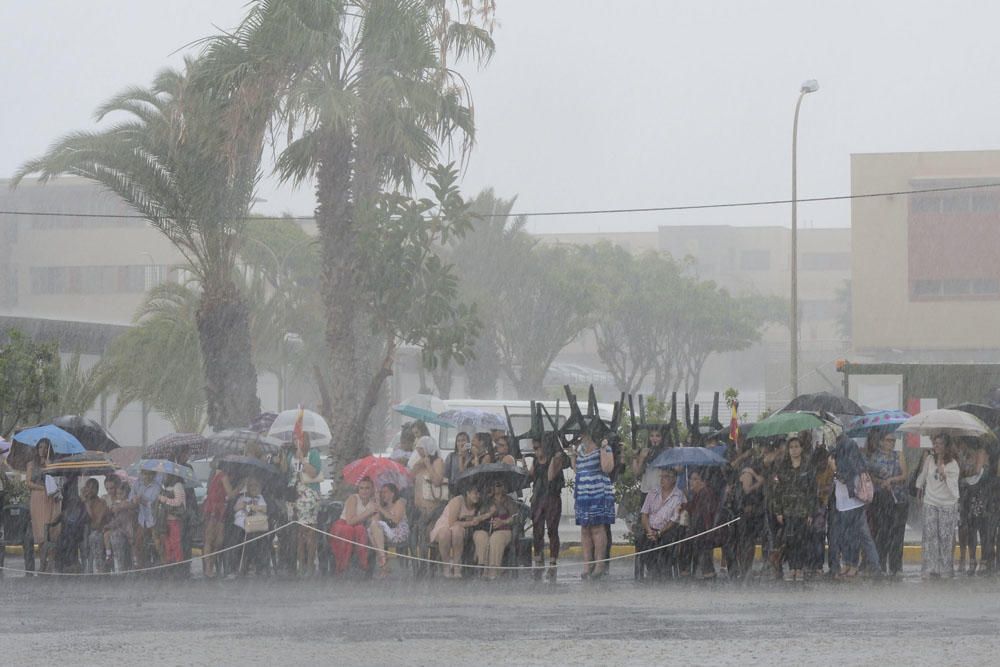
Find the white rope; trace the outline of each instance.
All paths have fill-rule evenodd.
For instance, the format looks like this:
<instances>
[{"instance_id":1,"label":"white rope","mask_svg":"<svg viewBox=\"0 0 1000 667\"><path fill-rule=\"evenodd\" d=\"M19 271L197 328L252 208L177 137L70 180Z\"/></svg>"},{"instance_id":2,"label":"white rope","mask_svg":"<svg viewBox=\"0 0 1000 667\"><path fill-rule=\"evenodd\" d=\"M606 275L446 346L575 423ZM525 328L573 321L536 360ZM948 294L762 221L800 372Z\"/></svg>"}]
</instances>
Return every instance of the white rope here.
<instances>
[{"instance_id":1,"label":"white rope","mask_svg":"<svg viewBox=\"0 0 1000 667\"><path fill-rule=\"evenodd\" d=\"M78 573L35 571L4 566L0 566L0 570L28 574L69 577L117 576L158 570L175 567L218 555L239 548L243 548L248 544L275 534L292 525L297 525L339 541L392 557L448 567L459 567L473 569L487 569L511 571L528 571L548 568L552 565L510 566L497 566L457 563L453 564L444 561L397 553L341 537L300 521L290 521L281 526L220 550L181 561L142 568L111 572L90 572ZM640 556L676 546L714 532L737 522L741 519L737 517L725 523L701 532L664 545L660 545L641 551L608 558L581 562L586 567L599 563L609 563L613 561Z\"/></svg>"},{"instance_id":2,"label":"white rope","mask_svg":"<svg viewBox=\"0 0 1000 667\"><path fill-rule=\"evenodd\" d=\"M147 567L113 572L86 572L78 573L58 572L38 571L0 566L0 571L6 571L49 576L75 577L116 576L145 572L175 567L218 555L239 548L243 548L248 544L272 535L292 525L306 525L295 521L290 521L285 524L272 530L262 533L237 544L209 553L176 562Z\"/></svg>"},{"instance_id":3,"label":"white rope","mask_svg":"<svg viewBox=\"0 0 1000 667\"><path fill-rule=\"evenodd\" d=\"M301 522L295 522L299 525L339 541L397 558L450 567L459 567L473 569L485 569L515 571L526 571L542 569L548 569L551 565L513 566L497 566L457 563L453 564L443 561L404 554L400 554L338 536L318 528ZM599 563L609 563L613 561L640 556L678 545L711 533L735 523L741 519L737 517L727 522L694 535L689 536L673 542L641 551L603 559L580 562L586 567Z\"/></svg>"}]
</instances>

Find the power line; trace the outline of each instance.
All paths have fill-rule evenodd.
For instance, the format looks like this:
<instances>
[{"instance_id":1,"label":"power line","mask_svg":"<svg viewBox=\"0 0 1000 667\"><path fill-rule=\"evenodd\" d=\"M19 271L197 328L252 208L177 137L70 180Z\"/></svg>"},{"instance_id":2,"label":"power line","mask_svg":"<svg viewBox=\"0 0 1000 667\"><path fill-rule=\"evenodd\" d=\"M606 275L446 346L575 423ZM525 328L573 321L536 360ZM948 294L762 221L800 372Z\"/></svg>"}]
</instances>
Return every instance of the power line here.
<instances>
[{"instance_id":1,"label":"power line","mask_svg":"<svg viewBox=\"0 0 1000 667\"><path fill-rule=\"evenodd\" d=\"M512 212L505 214L480 214L483 218L531 217L548 217L578 215L625 214L638 213L684 211L695 210L782 205L793 203L791 199L765 200L649 207L547 211ZM893 196L904 196L927 193L963 191L1000 187L1000 183L984 183L980 184L908 190L888 191L858 194L797 198L797 203L827 202ZM145 216L134 214L117 214L0 210L0 215L55 217L128 219L146 220ZM315 216L265 216L240 218L244 220L274 218L305 221L313 220Z\"/></svg>"}]
</instances>

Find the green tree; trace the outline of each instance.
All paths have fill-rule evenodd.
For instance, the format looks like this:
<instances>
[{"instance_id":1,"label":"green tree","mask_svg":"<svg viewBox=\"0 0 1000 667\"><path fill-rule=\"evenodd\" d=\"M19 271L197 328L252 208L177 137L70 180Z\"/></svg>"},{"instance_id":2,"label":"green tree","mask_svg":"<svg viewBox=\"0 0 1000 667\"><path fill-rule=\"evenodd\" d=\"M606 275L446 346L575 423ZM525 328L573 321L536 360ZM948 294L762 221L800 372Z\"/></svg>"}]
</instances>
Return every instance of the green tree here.
<instances>
[{"instance_id":1,"label":"green tree","mask_svg":"<svg viewBox=\"0 0 1000 667\"><path fill-rule=\"evenodd\" d=\"M74 352L66 362L60 364L58 397L56 401L48 410L48 417L52 418L63 415L83 414L94 406L107 386L107 380L103 373L99 363L86 369L81 366L81 356L80 352Z\"/></svg>"},{"instance_id":2,"label":"green tree","mask_svg":"<svg viewBox=\"0 0 1000 667\"><path fill-rule=\"evenodd\" d=\"M510 278L511 268L519 263L522 254L530 251L534 243L525 231L527 219L523 216L510 216L516 198L506 199L498 198L492 189L485 189L470 202L470 209L473 214L472 226L469 232L453 242L447 251L459 277L459 291L463 302L475 304L482 327L473 345L471 355L465 362L466 380L466 396L483 399L496 399L498 379L503 371L497 341L500 317L494 304L506 281ZM448 398L454 364L441 363L432 372L440 397Z\"/></svg>"},{"instance_id":3,"label":"green tree","mask_svg":"<svg viewBox=\"0 0 1000 667\"><path fill-rule=\"evenodd\" d=\"M202 372L203 362L199 342L197 319L200 299L196 290L174 283L165 283L151 289L137 313L134 326L113 341L100 363L99 370L108 388L117 394L110 421L114 422L126 406L134 402L140 402L164 416L178 432L200 432L205 428L206 396Z\"/></svg>"},{"instance_id":4,"label":"green tree","mask_svg":"<svg viewBox=\"0 0 1000 667\"><path fill-rule=\"evenodd\" d=\"M743 350L760 340L762 327L768 320L767 314L773 301L753 296L734 297L711 281L696 282L692 280L683 295L684 301L680 308L683 315L677 331L680 346L678 372L675 381L674 390L682 388L692 396L696 396L700 385L700 373L707 359L711 354Z\"/></svg>"},{"instance_id":5,"label":"green tree","mask_svg":"<svg viewBox=\"0 0 1000 667\"><path fill-rule=\"evenodd\" d=\"M680 314L678 306L679 293L688 286L681 274L681 268L670 258L651 251L635 258L620 247L601 242L587 250L601 278L598 282L598 314L595 318L594 332L598 355L621 389L627 393L637 394L648 378L653 376L658 396L675 373L677 355L676 341Z\"/></svg>"},{"instance_id":6,"label":"green tree","mask_svg":"<svg viewBox=\"0 0 1000 667\"><path fill-rule=\"evenodd\" d=\"M470 226L471 214L457 187L458 174L453 165L435 167L427 184L435 199L412 199L398 194L386 195L371 213L374 217L361 227L359 246L362 258L359 282L372 338L381 341L381 360L376 372L367 382L360 411L356 416L348 439L335 451L338 461L344 464L366 452L365 428L386 379L391 376L397 352L402 344L420 347L426 367L433 369L441 363L463 363L480 326L473 308L458 300L458 280L451 265L444 262L436 251L453 237L465 234Z\"/></svg>"},{"instance_id":7,"label":"green tree","mask_svg":"<svg viewBox=\"0 0 1000 667\"><path fill-rule=\"evenodd\" d=\"M514 384L519 398L527 399L543 397L543 379L559 352L591 325L597 303L594 285L595 275L585 253L575 246L555 246L535 245L534 240L527 238L520 241L522 249L506 268L508 272L495 297L494 304L497 325L496 334L502 368Z\"/></svg>"},{"instance_id":8,"label":"green tree","mask_svg":"<svg viewBox=\"0 0 1000 667\"><path fill-rule=\"evenodd\" d=\"M38 174L43 182L59 174L72 174L93 180L115 193L166 236L186 259L201 289L196 316L199 342L202 356L209 423L216 428L246 425L259 411L256 370L252 363L248 307L234 278L235 261L242 231L258 176L264 125L251 118L244 101L220 88L210 89L197 85L199 64L188 59L184 71L166 70L158 74L150 88L130 87L99 107L96 120L124 114L127 118L99 131L73 133L59 140L45 155L22 166L14 178L14 185L29 174ZM230 124L242 127L239 136L224 131Z\"/></svg>"},{"instance_id":9,"label":"green tree","mask_svg":"<svg viewBox=\"0 0 1000 667\"><path fill-rule=\"evenodd\" d=\"M36 343L19 330L11 329L6 332L6 341L0 348L0 434L7 438L16 428L32 425L41 421L59 400L59 373L60 363L56 343Z\"/></svg>"},{"instance_id":10,"label":"green tree","mask_svg":"<svg viewBox=\"0 0 1000 667\"><path fill-rule=\"evenodd\" d=\"M381 191L412 187L414 169L429 169L437 162L440 147L460 138L465 149L471 144L474 126L467 84L447 63L447 55L487 60L494 47L487 31L468 20L454 21L445 3L410 0L302 0L287 2L254 1L243 23L231 34L214 39L205 55L213 64L213 78L227 88L233 85L243 99L254 100L276 124L283 124L291 141L278 157L277 170L282 178L297 183L316 176L317 216L323 272L321 286L324 308L329 371L339 380L330 387L330 419L334 443L342 444L357 436L357 420L365 411L366 396L357 390L357 383L372 375L359 367L362 346L357 326L372 295L363 294L362 275L364 223L378 219Z\"/></svg>"}]
</instances>

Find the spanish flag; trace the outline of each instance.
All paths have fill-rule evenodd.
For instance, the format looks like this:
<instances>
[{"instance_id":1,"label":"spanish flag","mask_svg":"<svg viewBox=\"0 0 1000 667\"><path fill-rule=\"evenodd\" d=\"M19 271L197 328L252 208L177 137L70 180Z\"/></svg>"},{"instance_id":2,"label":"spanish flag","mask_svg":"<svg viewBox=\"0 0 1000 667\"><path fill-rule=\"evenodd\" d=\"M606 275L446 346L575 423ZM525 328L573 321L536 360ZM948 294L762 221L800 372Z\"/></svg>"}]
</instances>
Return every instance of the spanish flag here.
<instances>
[{"instance_id":1,"label":"spanish flag","mask_svg":"<svg viewBox=\"0 0 1000 667\"><path fill-rule=\"evenodd\" d=\"M739 435L738 406L738 401L734 400L731 407L731 417L729 433L730 441L735 444L738 443Z\"/></svg>"}]
</instances>

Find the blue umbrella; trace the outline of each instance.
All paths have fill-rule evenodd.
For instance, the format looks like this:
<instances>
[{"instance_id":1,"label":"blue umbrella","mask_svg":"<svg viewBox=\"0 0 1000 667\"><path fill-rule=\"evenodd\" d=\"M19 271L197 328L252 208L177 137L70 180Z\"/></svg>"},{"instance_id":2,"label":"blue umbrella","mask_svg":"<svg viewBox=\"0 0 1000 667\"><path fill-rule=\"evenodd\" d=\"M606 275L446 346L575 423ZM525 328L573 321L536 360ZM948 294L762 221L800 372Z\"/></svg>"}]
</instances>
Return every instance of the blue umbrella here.
<instances>
[{"instance_id":1,"label":"blue umbrella","mask_svg":"<svg viewBox=\"0 0 1000 667\"><path fill-rule=\"evenodd\" d=\"M651 465L656 468L665 468L682 466L686 467L715 466L721 466L727 463L723 456L709 448L697 447L674 447L665 449L652 461Z\"/></svg>"},{"instance_id":2,"label":"blue umbrella","mask_svg":"<svg viewBox=\"0 0 1000 667\"><path fill-rule=\"evenodd\" d=\"M14 435L13 441L34 448L40 440L47 439L51 444L54 453L63 455L83 453L87 451L77 438L63 429L53 425L44 425L23 430Z\"/></svg>"},{"instance_id":3,"label":"blue umbrella","mask_svg":"<svg viewBox=\"0 0 1000 667\"><path fill-rule=\"evenodd\" d=\"M880 410L869 412L851 421L847 431L848 437L863 437L873 430L877 430L885 432L893 432L912 415L899 410Z\"/></svg>"},{"instance_id":4,"label":"blue umbrella","mask_svg":"<svg viewBox=\"0 0 1000 667\"><path fill-rule=\"evenodd\" d=\"M139 462L139 471L148 471L176 476L185 482L196 482L194 470L189 466L162 459L146 459Z\"/></svg>"},{"instance_id":5,"label":"blue umbrella","mask_svg":"<svg viewBox=\"0 0 1000 667\"><path fill-rule=\"evenodd\" d=\"M446 427L454 427L453 423L441 418L440 414L447 408L446 404L438 398L428 394L418 394L407 399L392 408L395 412L411 418L421 420L426 423Z\"/></svg>"}]
</instances>

